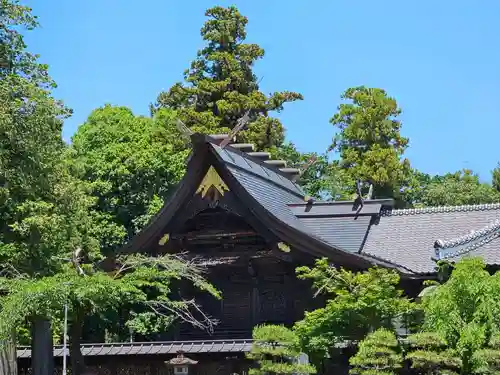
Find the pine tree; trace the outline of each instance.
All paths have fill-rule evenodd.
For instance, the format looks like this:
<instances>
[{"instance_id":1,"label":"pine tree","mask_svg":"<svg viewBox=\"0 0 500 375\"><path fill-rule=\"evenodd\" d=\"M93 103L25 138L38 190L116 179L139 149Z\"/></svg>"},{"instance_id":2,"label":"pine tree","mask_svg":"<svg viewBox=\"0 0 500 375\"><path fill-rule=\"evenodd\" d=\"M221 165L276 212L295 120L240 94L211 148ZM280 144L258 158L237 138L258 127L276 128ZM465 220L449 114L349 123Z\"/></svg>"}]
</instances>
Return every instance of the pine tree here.
<instances>
[{"instance_id":1,"label":"pine tree","mask_svg":"<svg viewBox=\"0 0 500 375\"><path fill-rule=\"evenodd\" d=\"M423 332L412 335L408 338L409 346L408 352L406 358L411 364L412 369L417 373L422 375L447 374L455 374L459 372L461 366L461 362L454 351L449 349L445 340L438 334L434 332Z\"/></svg>"},{"instance_id":2,"label":"pine tree","mask_svg":"<svg viewBox=\"0 0 500 375\"><path fill-rule=\"evenodd\" d=\"M350 371L351 375L394 375L402 366L403 359L396 336L392 331L382 328L368 335L359 345L358 351L355 356L351 357L349 361L352 367Z\"/></svg>"},{"instance_id":3,"label":"pine tree","mask_svg":"<svg viewBox=\"0 0 500 375\"><path fill-rule=\"evenodd\" d=\"M253 360L257 363L257 368L252 368L249 373L251 375L305 374L313 374L317 372L312 365L298 363L300 352L298 349L298 341L297 337L293 331L283 326L273 325L262 325L254 328L253 333L253 344L251 350L246 357Z\"/></svg>"}]
</instances>

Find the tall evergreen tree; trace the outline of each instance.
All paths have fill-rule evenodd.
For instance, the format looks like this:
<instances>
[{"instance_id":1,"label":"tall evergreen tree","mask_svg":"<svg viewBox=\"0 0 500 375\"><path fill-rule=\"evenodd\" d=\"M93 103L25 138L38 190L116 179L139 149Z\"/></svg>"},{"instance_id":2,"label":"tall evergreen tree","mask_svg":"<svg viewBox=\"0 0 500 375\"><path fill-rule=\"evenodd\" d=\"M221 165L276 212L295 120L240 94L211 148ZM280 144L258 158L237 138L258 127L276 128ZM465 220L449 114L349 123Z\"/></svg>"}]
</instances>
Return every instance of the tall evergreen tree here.
<instances>
[{"instance_id":1,"label":"tall evergreen tree","mask_svg":"<svg viewBox=\"0 0 500 375\"><path fill-rule=\"evenodd\" d=\"M500 192L500 162L499 162L496 168L493 170L492 175L492 184L495 189L499 192Z\"/></svg>"},{"instance_id":2,"label":"tall evergreen tree","mask_svg":"<svg viewBox=\"0 0 500 375\"><path fill-rule=\"evenodd\" d=\"M48 73L47 65L39 63L38 56L27 51L22 32L39 26L29 7L23 6L16 0L0 0L0 260L3 275L10 279L2 279L2 311L6 310L6 294L19 289L20 284L8 282L15 278L37 280L43 275L51 275L59 269L59 257L63 256L77 243L85 247L93 247L85 231L89 228L86 212L87 202L86 195L64 168L64 143L61 136L62 124L70 111L52 97L51 90L55 85ZM46 311L39 305L36 313L25 316L23 323L30 322L35 332L32 364L35 375L44 370L50 372L51 353L50 333L47 329ZM1 340L6 340L19 325L10 325L8 320L2 319L0 323ZM4 374L17 372L4 360L9 357L2 353L1 368ZM2 350L13 346L3 345Z\"/></svg>"},{"instance_id":3,"label":"tall evergreen tree","mask_svg":"<svg viewBox=\"0 0 500 375\"><path fill-rule=\"evenodd\" d=\"M329 122L338 129L330 149L339 153L341 158L340 165L345 171L350 180L351 191L354 192L356 180L373 184L373 198L398 197L409 170L409 163L407 159L401 159L409 141L399 133L402 125L398 117L402 113L395 99L391 97L382 89L361 86L348 89L343 93L342 98L350 102L338 106L338 111Z\"/></svg>"},{"instance_id":4,"label":"tall evergreen tree","mask_svg":"<svg viewBox=\"0 0 500 375\"><path fill-rule=\"evenodd\" d=\"M284 142L284 127L278 119L268 116L271 111L281 111L285 103L303 99L301 94L289 91L277 92L267 95L259 91L259 79L253 72L253 64L264 56L264 50L256 44L245 43L247 19L233 6L226 8L217 6L207 10L205 15L209 18L201 29L201 35L207 45L199 51L196 58L184 75L185 83L177 83L166 92L160 93L155 108L171 108L177 110L181 119L193 130L210 134L227 132L236 125L236 121L249 111L250 122L247 129L239 134L239 141L254 143L261 150L279 146Z\"/></svg>"}]
</instances>

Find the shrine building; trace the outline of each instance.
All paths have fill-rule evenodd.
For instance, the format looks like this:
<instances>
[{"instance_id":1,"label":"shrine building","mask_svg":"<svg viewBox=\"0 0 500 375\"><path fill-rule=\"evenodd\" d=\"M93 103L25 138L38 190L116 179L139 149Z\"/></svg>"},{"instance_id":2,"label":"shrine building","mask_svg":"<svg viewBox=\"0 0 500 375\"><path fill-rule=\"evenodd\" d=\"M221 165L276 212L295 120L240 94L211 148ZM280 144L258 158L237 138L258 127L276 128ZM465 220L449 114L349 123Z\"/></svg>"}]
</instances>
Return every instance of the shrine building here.
<instances>
[{"instance_id":1,"label":"shrine building","mask_svg":"<svg viewBox=\"0 0 500 375\"><path fill-rule=\"evenodd\" d=\"M295 268L300 265L312 265L317 257L327 257L332 264L359 272L375 265L393 269L400 274L402 288L411 296L416 296L421 289L422 281L436 277L436 261L444 259L454 261L466 256L480 256L493 268L500 263L500 204L492 204L411 209L395 209L393 199L358 199L354 201L322 202L309 198L296 182L301 170L287 167L285 161L273 160L268 152L255 152L253 145L235 143L220 147L223 137L194 134L191 139L193 148L184 177L156 217L122 249L121 253L181 254L207 270L206 277L222 292L223 298L219 300L188 287L179 288L179 298L196 298L205 313L220 321L212 330L200 330L186 324L178 324L159 341L103 344L85 344L82 349L88 365L97 373L120 375L125 367L136 374L166 373L170 371L164 361L172 361L180 353L197 374L216 375L243 374L249 369L243 354L251 348L252 327L262 323L291 325L302 318L305 311L320 307L324 301L313 297L310 283L295 278ZM28 348L18 348L20 365L31 356ZM55 347L55 356L60 358L63 349Z\"/></svg>"}]
</instances>

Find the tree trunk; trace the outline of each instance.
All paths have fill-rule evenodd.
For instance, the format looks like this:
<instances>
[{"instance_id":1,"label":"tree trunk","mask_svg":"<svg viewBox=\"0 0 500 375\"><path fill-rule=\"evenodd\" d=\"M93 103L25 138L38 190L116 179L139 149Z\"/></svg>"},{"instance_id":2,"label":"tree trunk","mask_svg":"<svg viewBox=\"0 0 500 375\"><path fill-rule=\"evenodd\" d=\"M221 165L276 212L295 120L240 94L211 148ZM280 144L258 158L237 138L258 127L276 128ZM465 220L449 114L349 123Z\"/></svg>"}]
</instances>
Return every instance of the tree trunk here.
<instances>
[{"instance_id":1,"label":"tree trunk","mask_svg":"<svg viewBox=\"0 0 500 375\"><path fill-rule=\"evenodd\" d=\"M81 310L77 310L71 320L71 324L69 328L70 344L69 351L70 349L71 371L71 375L83 375L85 370L84 358L81 352L81 341L83 321L83 315Z\"/></svg>"},{"instance_id":2,"label":"tree trunk","mask_svg":"<svg viewBox=\"0 0 500 375\"><path fill-rule=\"evenodd\" d=\"M31 346L32 354L31 358L32 370L33 375L53 375L54 370L53 349L53 340L51 326L51 322L48 318L39 316L32 319L32 341Z\"/></svg>"},{"instance_id":3,"label":"tree trunk","mask_svg":"<svg viewBox=\"0 0 500 375\"><path fill-rule=\"evenodd\" d=\"M10 339L3 341L0 345L0 375L17 375L17 359L16 342L15 333L14 331Z\"/></svg>"}]
</instances>

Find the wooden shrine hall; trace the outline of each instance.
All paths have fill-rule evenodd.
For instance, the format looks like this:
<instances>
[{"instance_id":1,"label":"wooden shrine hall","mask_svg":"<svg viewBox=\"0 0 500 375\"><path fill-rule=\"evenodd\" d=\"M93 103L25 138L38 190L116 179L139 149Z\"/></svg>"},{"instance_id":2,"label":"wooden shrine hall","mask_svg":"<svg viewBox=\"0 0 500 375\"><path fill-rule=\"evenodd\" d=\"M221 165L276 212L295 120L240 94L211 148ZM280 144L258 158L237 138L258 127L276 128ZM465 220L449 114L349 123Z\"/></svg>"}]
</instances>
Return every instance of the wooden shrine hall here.
<instances>
[{"instance_id":1,"label":"wooden shrine hall","mask_svg":"<svg viewBox=\"0 0 500 375\"><path fill-rule=\"evenodd\" d=\"M411 294L418 293L422 281L435 276L436 261L442 259L456 260L469 255L482 256L489 265L500 264L500 204L412 209L394 209L391 199L323 202L310 199L295 181L301 172L297 169L287 167L284 161L270 159L270 153L254 151L253 145L235 143L220 147L225 136L210 136L195 134L191 137L193 149L188 162L186 174L157 216L120 251L128 253L143 252L151 254L180 253L207 268L207 277L223 294L222 300L187 290L178 291L197 299L204 311L220 321L210 333L181 323L164 335L162 342L143 343L85 344L82 349L89 366L97 373L118 374L125 372L150 374L170 371L163 362L173 359L180 351L197 363L196 374L243 374L249 366L243 359L251 344L251 332L255 325L265 323L290 325L302 318L305 311L321 306L322 301L314 298L309 283L295 279L295 268L300 265L311 265L317 257L327 257L333 264L354 270L363 270L373 266L389 267L400 272L403 287ZM18 348L20 368L29 364L30 352L28 348ZM55 357L62 357L62 348L56 346Z\"/></svg>"}]
</instances>

